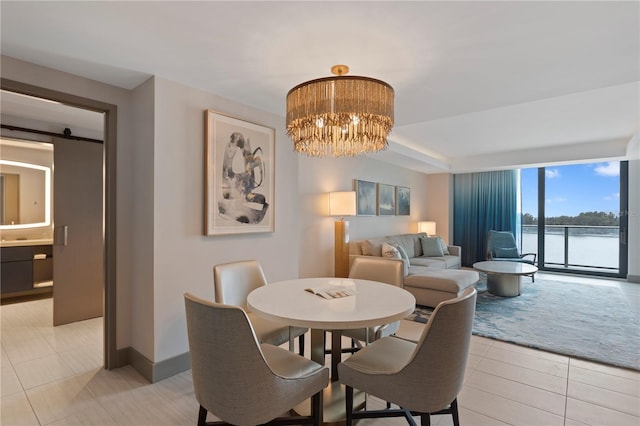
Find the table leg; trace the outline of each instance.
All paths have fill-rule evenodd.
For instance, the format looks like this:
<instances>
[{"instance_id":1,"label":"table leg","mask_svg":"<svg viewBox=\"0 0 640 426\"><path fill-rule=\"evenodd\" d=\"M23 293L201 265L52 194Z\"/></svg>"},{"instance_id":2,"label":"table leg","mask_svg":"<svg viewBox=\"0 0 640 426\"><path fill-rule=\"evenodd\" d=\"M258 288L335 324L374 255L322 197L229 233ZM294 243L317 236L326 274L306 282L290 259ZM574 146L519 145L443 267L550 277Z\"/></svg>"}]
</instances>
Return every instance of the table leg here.
<instances>
[{"instance_id":1,"label":"table leg","mask_svg":"<svg viewBox=\"0 0 640 426\"><path fill-rule=\"evenodd\" d=\"M492 294L503 297L513 297L521 295L521 276L509 274L497 274L487 273L487 290Z\"/></svg>"},{"instance_id":2,"label":"table leg","mask_svg":"<svg viewBox=\"0 0 640 426\"><path fill-rule=\"evenodd\" d=\"M336 426L337 425L343 425L346 417L345 408L345 386L338 383L337 366L341 359L341 331L331 331L332 339L331 368L331 381L327 387L323 390L323 403L324 425ZM321 365L325 365L325 334L323 330L311 329L311 359ZM366 394L354 388L354 398L353 405L355 409L361 409L365 407L366 403ZM294 408L294 412L300 415L310 415L310 400L306 400Z\"/></svg>"}]
</instances>

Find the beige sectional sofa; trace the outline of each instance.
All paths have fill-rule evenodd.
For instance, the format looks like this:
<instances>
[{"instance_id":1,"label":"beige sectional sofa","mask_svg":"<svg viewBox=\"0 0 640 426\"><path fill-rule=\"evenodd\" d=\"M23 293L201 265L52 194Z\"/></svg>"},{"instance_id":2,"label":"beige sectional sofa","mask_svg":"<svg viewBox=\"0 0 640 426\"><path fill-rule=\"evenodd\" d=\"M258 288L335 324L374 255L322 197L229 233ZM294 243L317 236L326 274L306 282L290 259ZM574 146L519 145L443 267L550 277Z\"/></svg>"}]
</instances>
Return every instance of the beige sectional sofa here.
<instances>
[{"instance_id":1,"label":"beige sectional sofa","mask_svg":"<svg viewBox=\"0 0 640 426\"><path fill-rule=\"evenodd\" d=\"M447 249L440 255L433 239L429 239L426 233L417 233L413 234L404 234L350 242L349 247L350 261L359 256L377 256L383 260L394 255L388 245L397 248L401 259L405 253L405 269L404 288L413 294L418 305L434 307L442 301L457 297L467 288L474 285L480 277L476 271L459 269L461 264L461 247L446 245L440 240L439 242L441 249ZM386 251L383 256L383 247ZM423 237L427 241L421 241ZM425 250L430 250L426 254Z\"/></svg>"}]
</instances>

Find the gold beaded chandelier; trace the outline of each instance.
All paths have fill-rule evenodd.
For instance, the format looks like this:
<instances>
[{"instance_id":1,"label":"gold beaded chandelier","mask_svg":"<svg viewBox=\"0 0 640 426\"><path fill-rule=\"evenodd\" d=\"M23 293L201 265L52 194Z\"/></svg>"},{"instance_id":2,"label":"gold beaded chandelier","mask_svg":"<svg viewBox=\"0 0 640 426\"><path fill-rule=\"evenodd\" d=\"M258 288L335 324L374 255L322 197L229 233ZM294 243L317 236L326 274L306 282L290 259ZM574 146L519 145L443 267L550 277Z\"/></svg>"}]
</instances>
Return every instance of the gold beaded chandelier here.
<instances>
[{"instance_id":1,"label":"gold beaded chandelier","mask_svg":"<svg viewBox=\"0 0 640 426\"><path fill-rule=\"evenodd\" d=\"M384 150L387 146L387 137L394 123L394 90L389 84L373 78L354 76L345 76L349 69L344 65L334 65L331 70L336 76L312 80L296 86L288 92L286 102L287 115L286 120L287 134L294 140L294 151L315 157L330 156L351 156Z\"/></svg>"}]
</instances>

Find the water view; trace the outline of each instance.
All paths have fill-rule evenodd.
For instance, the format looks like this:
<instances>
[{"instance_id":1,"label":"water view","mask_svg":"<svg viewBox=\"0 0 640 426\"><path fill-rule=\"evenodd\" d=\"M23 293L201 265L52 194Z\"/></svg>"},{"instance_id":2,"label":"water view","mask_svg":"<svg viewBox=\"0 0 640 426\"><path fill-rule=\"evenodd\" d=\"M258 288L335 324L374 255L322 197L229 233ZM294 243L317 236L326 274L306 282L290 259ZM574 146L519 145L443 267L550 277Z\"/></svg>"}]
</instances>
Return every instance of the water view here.
<instances>
[{"instance_id":1,"label":"water view","mask_svg":"<svg viewBox=\"0 0 640 426\"><path fill-rule=\"evenodd\" d=\"M619 241L617 234L614 235L570 235L569 240L568 261L570 265L577 265L604 268L610 268L614 270L618 269ZM545 264L551 264L549 263L564 265L564 235L547 233L545 236ZM537 234L533 233L523 233L522 244L522 253L537 253Z\"/></svg>"}]
</instances>

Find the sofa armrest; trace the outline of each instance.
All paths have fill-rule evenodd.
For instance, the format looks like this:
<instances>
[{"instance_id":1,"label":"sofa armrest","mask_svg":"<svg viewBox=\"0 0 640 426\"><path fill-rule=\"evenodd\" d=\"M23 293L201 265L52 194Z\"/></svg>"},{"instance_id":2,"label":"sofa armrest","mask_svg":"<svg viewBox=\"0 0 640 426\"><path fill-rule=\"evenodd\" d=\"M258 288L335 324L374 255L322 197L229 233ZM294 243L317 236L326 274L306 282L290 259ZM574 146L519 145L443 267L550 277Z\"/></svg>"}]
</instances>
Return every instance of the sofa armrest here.
<instances>
[{"instance_id":1,"label":"sofa armrest","mask_svg":"<svg viewBox=\"0 0 640 426\"><path fill-rule=\"evenodd\" d=\"M457 246L449 245L448 248L450 255L461 257L461 246Z\"/></svg>"}]
</instances>

